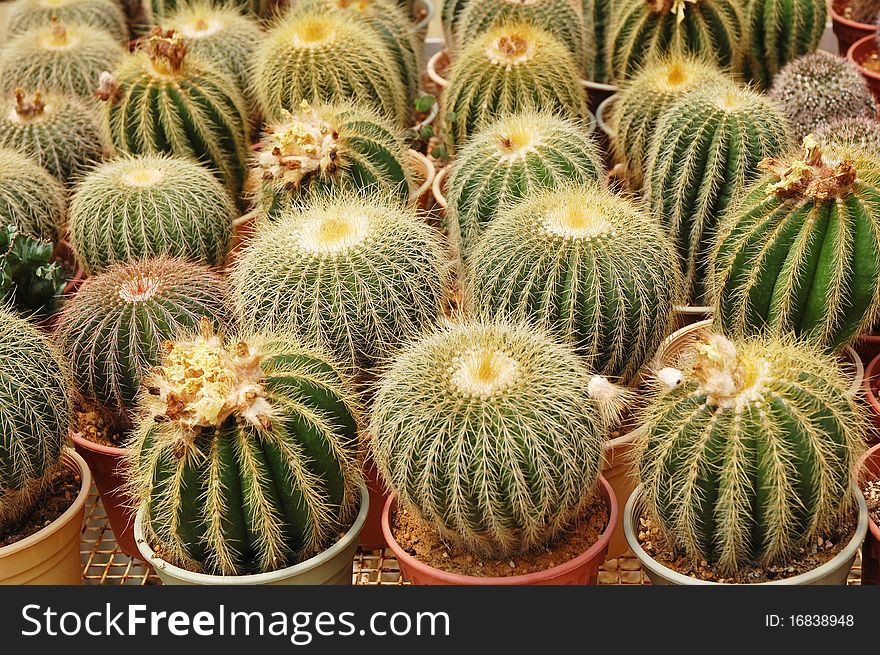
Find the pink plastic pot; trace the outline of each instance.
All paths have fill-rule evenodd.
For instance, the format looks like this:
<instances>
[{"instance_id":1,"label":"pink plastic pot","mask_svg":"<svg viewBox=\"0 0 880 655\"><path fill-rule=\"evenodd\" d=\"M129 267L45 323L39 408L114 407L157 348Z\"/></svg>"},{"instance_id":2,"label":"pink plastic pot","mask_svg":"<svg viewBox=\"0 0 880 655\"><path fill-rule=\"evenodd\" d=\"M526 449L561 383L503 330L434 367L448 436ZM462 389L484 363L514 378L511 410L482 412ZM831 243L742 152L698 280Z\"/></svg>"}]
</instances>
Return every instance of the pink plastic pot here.
<instances>
[{"instance_id":1,"label":"pink plastic pot","mask_svg":"<svg viewBox=\"0 0 880 655\"><path fill-rule=\"evenodd\" d=\"M850 47L847 53L847 57L856 67L864 79L868 88L872 94L876 103L880 104L880 74L864 67L864 62L868 60L871 56L878 53L878 46L875 33L859 40Z\"/></svg>"},{"instance_id":2,"label":"pink plastic pot","mask_svg":"<svg viewBox=\"0 0 880 655\"><path fill-rule=\"evenodd\" d=\"M597 585L599 568L604 562L610 539L618 520L618 507L613 491L605 478L600 475L598 489L609 510L609 523L595 544L579 556L565 563L543 571L521 575L505 577L490 577L468 576L450 573L424 564L404 551L394 539L390 524L390 516L396 505L396 497L393 493L388 499L384 507L382 517L382 529L389 547L395 555L404 578L414 585L464 585L473 586L484 585L503 586L526 585Z\"/></svg>"},{"instance_id":3,"label":"pink plastic pot","mask_svg":"<svg viewBox=\"0 0 880 655\"><path fill-rule=\"evenodd\" d=\"M121 473L120 466L126 453L124 449L106 446L89 441L71 430L70 437L75 449L87 463L91 471L103 505L118 545L123 552L131 558L142 559L135 541L133 528L135 512L131 498L124 490L124 478Z\"/></svg>"},{"instance_id":4,"label":"pink plastic pot","mask_svg":"<svg viewBox=\"0 0 880 655\"><path fill-rule=\"evenodd\" d=\"M880 526L874 521L870 519L867 534L862 546L862 576L861 581L863 585L880 585ZM880 444L873 447L863 455L856 466L855 470L858 477L857 482L862 483L880 478Z\"/></svg>"},{"instance_id":5,"label":"pink plastic pot","mask_svg":"<svg viewBox=\"0 0 880 655\"><path fill-rule=\"evenodd\" d=\"M856 42L866 37L875 35L879 27L875 25L860 23L845 18L844 14L850 0L832 0L829 4L829 11L832 21L832 29L838 40L840 56L846 56L851 46Z\"/></svg>"}]
</instances>

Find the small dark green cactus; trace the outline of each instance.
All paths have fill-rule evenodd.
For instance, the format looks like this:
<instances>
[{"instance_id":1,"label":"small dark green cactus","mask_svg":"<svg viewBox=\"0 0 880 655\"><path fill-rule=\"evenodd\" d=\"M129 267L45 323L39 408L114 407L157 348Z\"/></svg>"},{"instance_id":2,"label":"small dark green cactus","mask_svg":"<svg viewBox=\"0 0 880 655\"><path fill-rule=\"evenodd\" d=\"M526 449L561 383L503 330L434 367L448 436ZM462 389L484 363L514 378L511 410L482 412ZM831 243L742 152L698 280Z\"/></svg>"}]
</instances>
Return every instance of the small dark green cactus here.
<instances>
[{"instance_id":1,"label":"small dark green cactus","mask_svg":"<svg viewBox=\"0 0 880 655\"><path fill-rule=\"evenodd\" d=\"M0 148L0 225L15 225L23 232L53 241L58 240L66 220L66 196L64 187L32 158L15 150L8 148Z\"/></svg>"},{"instance_id":2,"label":"small dark green cactus","mask_svg":"<svg viewBox=\"0 0 880 655\"><path fill-rule=\"evenodd\" d=\"M21 313L30 316L40 318L48 316L58 308L66 281L61 265L53 260L53 243L21 232L16 225L7 225L0 228L0 304L9 304Z\"/></svg>"}]
</instances>

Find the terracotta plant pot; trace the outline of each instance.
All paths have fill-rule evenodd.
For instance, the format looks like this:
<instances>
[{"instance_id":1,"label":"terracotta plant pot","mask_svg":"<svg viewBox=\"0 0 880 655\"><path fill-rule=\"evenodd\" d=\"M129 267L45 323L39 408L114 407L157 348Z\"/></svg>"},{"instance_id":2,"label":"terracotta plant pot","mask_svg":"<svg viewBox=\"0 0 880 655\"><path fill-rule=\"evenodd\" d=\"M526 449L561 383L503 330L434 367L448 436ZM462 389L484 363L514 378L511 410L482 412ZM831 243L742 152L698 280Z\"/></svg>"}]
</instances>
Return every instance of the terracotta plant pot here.
<instances>
[{"instance_id":1,"label":"terracotta plant pot","mask_svg":"<svg viewBox=\"0 0 880 655\"><path fill-rule=\"evenodd\" d=\"M871 34L854 43L849 49L847 53L847 57L856 67L864 79L876 103L880 103L880 73L870 70L864 66L864 63L873 56L877 55L880 48L877 43L876 34Z\"/></svg>"},{"instance_id":2,"label":"terracotta plant pot","mask_svg":"<svg viewBox=\"0 0 880 655\"><path fill-rule=\"evenodd\" d=\"M417 207L422 210L428 210L433 202L432 189L436 174L436 170L432 161L420 153L410 148L407 153L412 167L415 173L415 177L416 181L419 185L414 192L413 197Z\"/></svg>"},{"instance_id":3,"label":"terracotta plant pot","mask_svg":"<svg viewBox=\"0 0 880 655\"><path fill-rule=\"evenodd\" d=\"M591 112L596 113L600 105L607 100L617 92L617 87L613 85L595 82L587 80L581 80L581 84L585 89L588 95L588 105Z\"/></svg>"},{"instance_id":4,"label":"terracotta plant pot","mask_svg":"<svg viewBox=\"0 0 880 655\"><path fill-rule=\"evenodd\" d=\"M142 559L136 545L133 531L134 519L133 501L124 490L124 478L119 468L126 453L125 449L97 444L86 439L79 434L71 430L70 437L75 449L85 460L92 472L102 503L120 550L130 557Z\"/></svg>"},{"instance_id":5,"label":"terracotta plant pot","mask_svg":"<svg viewBox=\"0 0 880 655\"><path fill-rule=\"evenodd\" d=\"M361 485L361 506L352 526L337 542L321 553L298 564L271 572L251 575L231 576L214 575L192 572L173 565L158 556L146 541L143 529L143 510L139 509L135 517L134 529L137 545L144 559L152 566L164 584L169 585L352 585L352 563L358 544L359 535L364 525L369 509L369 497L367 489Z\"/></svg>"},{"instance_id":6,"label":"terracotta plant pot","mask_svg":"<svg viewBox=\"0 0 880 655\"><path fill-rule=\"evenodd\" d=\"M447 201L445 195L445 182L449 168L444 166L435 176L432 186L432 193L436 204L444 213L447 208Z\"/></svg>"},{"instance_id":7,"label":"terracotta plant pot","mask_svg":"<svg viewBox=\"0 0 880 655\"><path fill-rule=\"evenodd\" d=\"M80 584L82 575L80 552L80 542L85 511L85 504L91 484L91 475L85 461L73 450L65 447L62 457L63 465L80 476L80 490L71 506L53 522L32 535L13 544L0 548L0 584L9 585L37 584L44 585L71 585Z\"/></svg>"},{"instance_id":8,"label":"terracotta plant pot","mask_svg":"<svg viewBox=\"0 0 880 655\"><path fill-rule=\"evenodd\" d=\"M448 85L448 81L446 78L446 72L450 64L450 60L447 50L443 48L428 59L427 66L427 75L436 87L438 92L442 92Z\"/></svg>"},{"instance_id":9,"label":"terracotta plant pot","mask_svg":"<svg viewBox=\"0 0 880 655\"><path fill-rule=\"evenodd\" d=\"M434 7L431 0L415 0L413 8L413 32L419 45L424 44L430 23L434 16Z\"/></svg>"},{"instance_id":10,"label":"terracotta plant pot","mask_svg":"<svg viewBox=\"0 0 880 655\"><path fill-rule=\"evenodd\" d=\"M611 95L604 99L598 106L595 113L597 123L600 130L610 144L616 136L616 132L609 123L613 111L613 107L615 100L615 95Z\"/></svg>"},{"instance_id":11,"label":"terracotta plant pot","mask_svg":"<svg viewBox=\"0 0 880 655\"><path fill-rule=\"evenodd\" d=\"M369 496L369 508L365 523L359 538L359 545L366 550L377 550L386 548L387 546L381 524L382 511L388 498L388 492L371 456L367 455L363 463L363 470L364 480Z\"/></svg>"},{"instance_id":12,"label":"terracotta plant pot","mask_svg":"<svg viewBox=\"0 0 880 655\"><path fill-rule=\"evenodd\" d=\"M868 515L865 500L857 485L853 482L852 489L858 504L859 516L855 533L844 549L829 561L810 571L789 578L762 583L754 583L758 585L845 585L860 545L864 539L868 528ZM630 547L638 559L645 573L653 585L711 585L728 584L703 580L684 575L665 566L650 556L641 546L638 540L636 524L643 508L642 489L640 485L634 492L627 503L623 519L625 534Z\"/></svg>"},{"instance_id":13,"label":"terracotta plant pot","mask_svg":"<svg viewBox=\"0 0 880 655\"><path fill-rule=\"evenodd\" d=\"M864 374L863 386L866 399L871 410L870 417L875 428L880 431L880 399L875 386L880 375L880 355L878 355L869 362ZM871 435L872 442L876 442L880 432Z\"/></svg>"},{"instance_id":14,"label":"terracotta plant pot","mask_svg":"<svg viewBox=\"0 0 880 655\"><path fill-rule=\"evenodd\" d=\"M382 514L382 528L389 547L395 555L404 578L414 585L460 585L475 586L486 585L501 586L524 585L597 585L599 567L604 561L611 535L618 520L618 507L613 491L604 477L600 475L598 489L609 510L609 522L599 539L585 552L570 561L543 571L528 574L505 577L488 577L468 576L450 573L424 564L410 555L395 541L391 530L390 517L396 506L396 497L393 493L387 501Z\"/></svg>"},{"instance_id":15,"label":"terracotta plant pot","mask_svg":"<svg viewBox=\"0 0 880 655\"><path fill-rule=\"evenodd\" d=\"M843 17L850 0L832 0L829 4L829 13L831 17L833 31L838 41L839 52L840 56L846 56L851 46L862 38L875 35L879 27L875 25L856 22Z\"/></svg>"},{"instance_id":16,"label":"terracotta plant pot","mask_svg":"<svg viewBox=\"0 0 880 655\"><path fill-rule=\"evenodd\" d=\"M862 547L862 571L861 584L866 585L880 585L880 525L869 518L868 529ZM862 456L855 468L857 480L860 484L880 478L880 444L874 446Z\"/></svg>"},{"instance_id":17,"label":"terracotta plant pot","mask_svg":"<svg viewBox=\"0 0 880 655\"><path fill-rule=\"evenodd\" d=\"M880 355L880 335L874 334L864 334L859 336L853 345L853 347L862 360L867 366L874 358Z\"/></svg>"}]
</instances>

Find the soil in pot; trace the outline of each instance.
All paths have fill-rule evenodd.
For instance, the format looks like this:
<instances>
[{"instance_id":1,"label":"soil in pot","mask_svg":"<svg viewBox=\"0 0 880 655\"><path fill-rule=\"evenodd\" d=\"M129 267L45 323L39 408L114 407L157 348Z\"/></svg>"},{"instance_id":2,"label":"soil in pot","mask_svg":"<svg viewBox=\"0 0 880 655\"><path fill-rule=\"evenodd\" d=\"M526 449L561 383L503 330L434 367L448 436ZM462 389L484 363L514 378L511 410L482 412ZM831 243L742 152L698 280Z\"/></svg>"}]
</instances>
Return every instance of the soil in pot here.
<instances>
[{"instance_id":1,"label":"soil in pot","mask_svg":"<svg viewBox=\"0 0 880 655\"><path fill-rule=\"evenodd\" d=\"M105 414L96 410L85 408L74 408L74 429L80 436L88 441L104 446L116 448L123 448L124 436L111 422Z\"/></svg>"},{"instance_id":2,"label":"soil in pot","mask_svg":"<svg viewBox=\"0 0 880 655\"><path fill-rule=\"evenodd\" d=\"M868 56L867 58L860 62L860 65L868 71L876 74L880 74L880 55L875 52Z\"/></svg>"},{"instance_id":3,"label":"soil in pot","mask_svg":"<svg viewBox=\"0 0 880 655\"><path fill-rule=\"evenodd\" d=\"M494 560L479 557L455 544L444 542L435 528L420 521L405 509L398 509L393 512L391 526L393 536L400 547L424 564L449 573L479 577L506 577L544 571L574 559L589 550L599 539L608 524L609 512L606 502L598 493L584 513L566 532L544 550L532 552L512 559Z\"/></svg>"},{"instance_id":4,"label":"soil in pot","mask_svg":"<svg viewBox=\"0 0 880 655\"><path fill-rule=\"evenodd\" d=\"M11 545L32 535L51 524L73 505L81 489L81 478L78 473L66 467L62 467L52 475L44 497L35 505L33 510L25 517L19 521L0 530L0 548Z\"/></svg>"},{"instance_id":5,"label":"soil in pot","mask_svg":"<svg viewBox=\"0 0 880 655\"><path fill-rule=\"evenodd\" d=\"M880 478L863 485L862 490L865 497L870 519L876 524L880 526Z\"/></svg>"},{"instance_id":6,"label":"soil in pot","mask_svg":"<svg viewBox=\"0 0 880 655\"><path fill-rule=\"evenodd\" d=\"M640 544L649 555L659 563L680 574L712 582L736 584L747 584L766 583L807 573L831 560L847 546L855 534L858 521L858 507L854 506L850 514L839 528L821 537L814 542L801 548L791 559L783 564L766 567L758 565L746 567L733 576L721 575L714 564L703 561L695 565L684 555L674 552L667 543L659 527L643 512L639 519L639 528L638 539Z\"/></svg>"}]
</instances>

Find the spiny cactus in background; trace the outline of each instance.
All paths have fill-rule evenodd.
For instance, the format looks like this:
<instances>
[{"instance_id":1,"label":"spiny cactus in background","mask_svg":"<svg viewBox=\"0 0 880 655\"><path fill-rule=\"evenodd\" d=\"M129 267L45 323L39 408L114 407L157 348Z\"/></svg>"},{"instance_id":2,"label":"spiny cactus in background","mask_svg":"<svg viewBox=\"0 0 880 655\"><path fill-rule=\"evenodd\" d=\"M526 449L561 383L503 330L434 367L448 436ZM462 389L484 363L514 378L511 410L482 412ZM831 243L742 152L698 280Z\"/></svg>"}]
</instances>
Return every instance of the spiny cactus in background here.
<instances>
[{"instance_id":1,"label":"spiny cactus in background","mask_svg":"<svg viewBox=\"0 0 880 655\"><path fill-rule=\"evenodd\" d=\"M604 416L587 391L596 385L573 351L537 328L522 324L471 322L446 326L426 335L400 353L383 376L374 401L370 429L373 457L383 477L398 496L398 502L440 532L442 538L495 558L507 557L546 544L578 518L594 494L606 434Z\"/></svg>"},{"instance_id":2,"label":"spiny cactus in background","mask_svg":"<svg viewBox=\"0 0 880 655\"><path fill-rule=\"evenodd\" d=\"M292 565L326 550L350 524L359 505L358 420L347 383L322 355L286 336L261 336L224 340L207 329L193 339L173 341L156 371L146 380L142 403L144 414L131 441L128 473L134 497L143 509L148 542L173 564L209 574L233 575L264 573Z\"/></svg>"},{"instance_id":3,"label":"spiny cactus in background","mask_svg":"<svg viewBox=\"0 0 880 655\"><path fill-rule=\"evenodd\" d=\"M840 119L830 123L815 132L814 136L824 149L831 151L838 149L852 150L857 149L866 149L876 156L880 156L880 122L872 118L859 117Z\"/></svg>"},{"instance_id":4,"label":"spiny cactus in background","mask_svg":"<svg viewBox=\"0 0 880 655\"><path fill-rule=\"evenodd\" d=\"M48 338L29 322L17 316L8 309L0 307L0 440L0 528L7 528L28 514L41 497L51 474L60 463L61 450L67 434L69 418L68 380L65 374L65 367Z\"/></svg>"},{"instance_id":5,"label":"spiny cactus in background","mask_svg":"<svg viewBox=\"0 0 880 655\"><path fill-rule=\"evenodd\" d=\"M47 317L58 309L66 282L66 278L61 265L53 259L53 242L21 232L16 225L6 225L0 228L0 304L9 304L20 313L37 318Z\"/></svg>"},{"instance_id":6,"label":"spiny cactus in background","mask_svg":"<svg viewBox=\"0 0 880 655\"><path fill-rule=\"evenodd\" d=\"M503 24L516 23L529 23L550 33L568 48L574 58L580 65L595 58L596 43L586 38L580 8L568 0L469 0L462 11L458 24L454 50L467 46L492 28Z\"/></svg>"},{"instance_id":7,"label":"spiny cactus in background","mask_svg":"<svg viewBox=\"0 0 880 655\"><path fill-rule=\"evenodd\" d=\"M410 210L401 208L396 202L353 194L340 194L334 198L316 199L313 204L281 215L277 223L261 226L239 258L231 275L238 317L244 328L290 331L322 346L342 363L367 368L388 356L400 343L432 326L438 318L446 289L448 262L439 234Z\"/></svg>"},{"instance_id":8,"label":"spiny cactus in background","mask_svg":"<svg viewBox=\"0 0 880 655\"><path fill-rule=\"evenodd\" d=\"M683 284L673 245L655 219L630 202L593 184L531 192L524 201L500 211L470 253L468 276L469 297L478 310L537 324L574 346L592 371L630 383L644 364L674 327L673 307L683 300Z\"/></svg>"},{"instance_id":9,"label":"spiny cactus in background","mask_svg":"<svg viewBox=\"0 0 880 655\"><path fill-rule=\"evenodd\" d=\"M109 419L126 428L134 410L134 401L143 378L152 366L159 364L163 342L174 337L182 329L196 327L203 316L219 325L229 325L230 305L227 283L223 277L202 265L171 258L162 257L128 264L119 264L98 275L87 278L77 292L66 303L59 316L55 339L72 367L75 391L86 406L104 411Z\"/></svg>"},{"instance_id":10,"label":"spiny cactus in background","mask_svg":"<svg viewBox=\"0 0 880 655\"><path fill-rule=\"evenodd\" d=\"M790 61L802 55L814 52L817 48L825 28L827 16L827 0L799 0L792 2L785 0L752 0L748 6L749 50L744 59L745 76L763 88L769 88L775 74Z\"/></svg>"},{"instance_id":11,"label":"spiny cactus in background","mask_svg":"<svg viewBox=\"0 0 880 655\"><path fill-rule=\"evenodd\" d=\"M345 12L329 12L313 9L293 13L282 19L259 45L254 58L254 92L267 119L277 117L281 110L296 111L302 100L315 104L349 101L371 107L401 126L407 121L409 110L405 88L391 53L374 28L362 21L355 21Z\"/></svg>"},{"instance_id":12,"label":"spiny cactus in background","mask_svg":"<svg viewBox=\"0 0 880 655\"><path fill-rule=\"evenodd\" d=\"M609 72L604 50L608 37L608 31L618 0L581 0L582 17L585 30L585 39L595 45L586 52L587 59L585 66L587 79L595 82L608 83Z\"/></svg>"},{"instance_id":13,"label":"spiny cactus in background","mask_svg":"<svg viewBox=\"0 0 880 655\"><path fill-rule=\"evenodd\" d=\"M30 157L9 148L0 148L0 225L16 225L22 232L35 235L53 241L57 240L66 221L66 198L64 188L57 179L53 177Z\"/></svg>"},{"instance_id":14,"label":"spiny cactus in background","mask_svg":"<svg viewBox=\"0 0 880 655\"><path fill-rule=\"evenodd\" d=\"M873 117L877 116L877 108L863 79L852 63L841 57L822 50L799 58L789 63L775 76L769 95L780 107L792 123L796 138L800 139L831 122L842 118Z\"/></svg>"},{"instance_id":15,"label":"spiny cactus in background","mask_svg":"<svg viewBox=\"0 0 880 655\"><path fill-rule=\"evenodd\" d=\"M742 40L745 33L745 18L740 0L618 0L609 33L606 55L611 78L618 81L633 77L644 66L671 52L695 55L726 69L738 70L742 62Z\"/></svg>"},{"instance_id":16,"label":"spiny cactus in background","mask_svg":"<svg viewBox=\"0 0 880 655\"><path fill-rule=\"evenodd\" d=\"M151 154L166 153L198 160L210 166L236 197L241 193L247 166L248 123L245 101L233 79L207 62L187 54L187 45L179 32L154 28L139 50L126 56L112 75L103 74L98 95L103 101L103 120L114 145L119 152L135 154Z\"/></svg>"},{"instance_id":17,"label":"spiny cactus in background","mask_svg":"<svg viewBox=\"0 0 880 655\"><path fill-rule=\"evenodd\" d=\"M695 360L676 389L659 386L640 422L645 427L638 467L648 509L670 538L691 560L713 562L728 575L749 564L770 565L782 562L800 547L815 542L817 536L836 526L852 502L849 477L864 443L863 415L846 394L847 382L834 358L785 338L759 338L732 342L717 334L697 345Z\"/></svg>"},{"instance_id":18,"label":"spiny cactus in background","mask_svg":"<svg viewBox=\"0 0 880 655\"><path fill-rule=\"evenodd\" d=\"M876 24L878 15L880 17L880 0L850 0L845 4L844 17L850 20L864 24Z\"/></svg>"},{"instance_id":19,"label":"spiny cactus in background","mask_svg":"<svg viewBox=\"0 0 880 655\"><path fill-rule=\"evenodd\" d=\"M768 173L754 184L741 202L734 206L720 229L712 264L716 318L726 334L751 334L769 329L775 332L791 331L831 349L840 348L876 322L880 311L880 157L861 150L835 150L834 159L826 160L818 143L811 135L804 140L804 155L765 161L763 167Z\"/></svg>"},{"instance_id":20,"label":"spiny cactus in background","mask_svg":"<svg viewBox=\"0 0 880 655\"><path fill-rule=\"evenodd\" d=\"M470 0L441 0L442 4L441 13L441 18L445 39L445 43L449 46L453 46L458 32L458 24L460 17Z\"/></svg>"},{"instance_id":21,"label":"spiny cactus in background","mask_svg":"<svg viewBox=\"0 0 880 655\"><path fill-rule=\"evenodd\" d=\"M36 92L31 96L18 88L14 94L8 94L0 100L0 147L15 149L30 157L62 182L80 173L93 163L101 159L105 148L98 119L92 107L75 97L56 94L43 94ZM47 187L47 193L51 193L51 187Z\"/></svg>"},{"instance_id":22,"label":"spiny cactus in background","mask_svg":"<svg viewBox=\"0 0 880 655\"><path fill-rule=\"evenodd\" d=\"M411 186L405 147L401 135L387 120L371 110L346 104L315 108L304 103L295 115L282 110L282 121L268 127L251 170L263 215L273 219L294 202L308 199L314 194L332 194L342 189L393 194L403 202L408 199Z\"/></svg>"},{"instance_id":23,"label":"spiny cactus in background","mask_svg":"<svg viewBox=\"0 0 880 655\"><path fill-rule=\"evenodd\" d=\"M418 92L422 67L424 44L416 41L411 22L406 12L393 0L300 0L295 6L293 13L300 12L313 15L317 11L337 12L344 18L360 22L370 27L376 34L391 55L397 69L397 77L403 84L408 107L414 101Z\"/></svg>"},{"instance_id":24,"label":"spiny cactus in background","mask_svg":"<svg viewBox=\"0 0 880 655\"><path fill-rule=\"evenodd\" d=\"M242 13L236 6L217 6L204 0L198 4L186 5L170 16L163 24L181 34L185 40L190 53L217 67L236 81L241 91L247 96L250 92L250 62L257 45L263 36L260 26L255 18Z\"/></svg>"},{"instance_id":25,"label":"spiny cactus in background","mask_svg":"<svg viewBox=\"0 0 880 655\"><path fill-rule=\"evenodd\" d=\"M11 39L0 51L0 93L13 93L18 86L30 91L55 92L78 96L91 102L101 72L114 67L124 54L124 49L118 40L112 35L91 25L63 24L56 21L52 25L35 28Z\"/></svg>"},{"instance_id":26,"label":"spiny cactus in background","mask_svg":"<svg viewBox=\"0 0 880 655\"><path fill-rule=\"evenodd\" d=\"M141 0L145 10L147 22L153 24L164 24L168 18L194 4L192 0ZM269 18L283 3L276 0L204 0L216 7L229 7L254 16ZM199 3L203 0L195 0Z\"/></svg>"},{"instance_id":27,"label":"spiny cactus in background","mask_svg":"<svg viewBox=\"0 0 880 655\"><path fill-rule=\"evenodd\" d=\"M639 189L643 182L645 163L658 121L665 110L683 95L692 89L722 81L724 74L714 65L689 56L671 54L645 66L635 77L621 85L621 89L614 102L612 119L615 135L612 141L613 152L617 161L625 165L627 182L631 190Z\"/></svg>"},{"instance_id":28,"label":"spiny cactus in background","mask_svg":"<svg viewBox=\"0 0 880 655\"><path fill-rule=\"evenodd\" d=\"M646 195L653 213L666 227L676 244L685 278L688 299L695 304L704 304L711 246L718 223L732 200L752 181L760 175L758 164L763 158L779 155L791 146L791 128L784 116L769 100L753 91L725 82L694 89L669 106L658 121L648 158L645 175Z\"/></svg>"},{"instance_id":29,"label":"spiny cactus in background","mask_svg":"<svg viewBox=\"0 0 880 655\"><path fill-rule=\"evenodd\" d=\"M115 0L17 0L9 5L6 31L7 37L16 36L33 28L51 26L53 17L65 24L75 24L83 26L91 26L107 32L117 41L121 43L128 41L128 29L125 15L120 6Z\"/></svg>"},{"instance_id":30,"label":"spiny cactus in background","mask_svg":"<svg viewBox=\"0 0 880 655\"><path fill-rule=\"evenodd\" d=\"M236 210L225 189L207 168L193 161L164 155L124 156L103 164L86 174L76 186L69 207L70 243L86 273L92 274L102 271L113 264L159 255L169 255L219 266L227 255Z\"/></svg>"},{"instance_id":31,"label":"spiny cactus in background","mask_svg":"<svg viewBox=\"0 0 880 655\"><path fill-rule=\"evenodd\" d=\"M604 177L604 167L598 146L582 122L537 112L525 112L506 116L482 128L459 152L452 166L447 185L448 217L460 227L462 253L466 258L480 234L491 221L504 203L512 203L546 188L555 188L567 182L582 183L599 180Z\"/></svg>"},{"instance_id":32,"label":"spiny cactus in background","mask_svg":"<svg viewBox=\"0 0 880 655\"><path fill-rule=\"evenodd\" d=\"M443 91L441 102L446 119L452 123L449 136L458 148L484 124L506 114L538 108L543 111L577 119L587 118L586 95L579 82L580 69L565 46L549 33L526 23L514 23L493 28L465 47L450 71L448 86Z\"/></svg>"}]
</instances>

